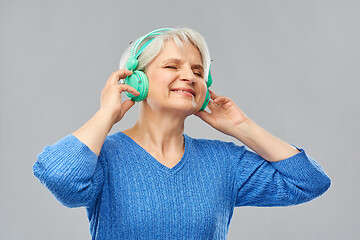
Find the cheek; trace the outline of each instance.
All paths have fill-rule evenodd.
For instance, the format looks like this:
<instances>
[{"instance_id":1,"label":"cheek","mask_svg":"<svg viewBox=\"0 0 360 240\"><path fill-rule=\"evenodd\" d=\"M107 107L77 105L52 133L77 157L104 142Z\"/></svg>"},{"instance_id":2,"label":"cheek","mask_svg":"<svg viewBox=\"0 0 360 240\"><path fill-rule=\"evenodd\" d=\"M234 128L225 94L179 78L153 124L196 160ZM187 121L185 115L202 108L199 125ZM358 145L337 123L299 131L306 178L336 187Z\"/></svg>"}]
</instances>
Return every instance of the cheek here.
<instances>
[{"instance_id":1,"label":"cheek","mask_svg":"<svg viewBox=\"0 0 360 240\"><path fill-rule=\"evenodd\" d=\"M171 84L173 78L172 77L169 73L160 71L158 72L152 72L151 74L147 75L149 82L149 87L152 86L158 88L164 88L168 89L170 84Z\"/></svg>"},{"instance_id":2,"label":"cheek","mask_svg":"<svg viewBox=\"0 0 360 240\"><path fill-rule=\"evenodd\" d=\"M202 95L204 95L205 96L207 92L207 88L206 83L204 85L203 83L201 87L202 91ZM205 98L205 97L204 96L204 98Z\"/></svg>"},{"instance_id":3,"label":"cheek","mask_svg":"<svg viewBox=\"0 0 360 240\"><path fill-rule=\"evenodd\" d=\"M167 95L169 91L171 82L168 80L170 79L168 75L167 77L166 74L158 72L156 73L152 72L151 74L147 75L149 83L149 85L148 96L152 96L154 97L156 96L163 97Z\"/></svg>"}]
</instances>

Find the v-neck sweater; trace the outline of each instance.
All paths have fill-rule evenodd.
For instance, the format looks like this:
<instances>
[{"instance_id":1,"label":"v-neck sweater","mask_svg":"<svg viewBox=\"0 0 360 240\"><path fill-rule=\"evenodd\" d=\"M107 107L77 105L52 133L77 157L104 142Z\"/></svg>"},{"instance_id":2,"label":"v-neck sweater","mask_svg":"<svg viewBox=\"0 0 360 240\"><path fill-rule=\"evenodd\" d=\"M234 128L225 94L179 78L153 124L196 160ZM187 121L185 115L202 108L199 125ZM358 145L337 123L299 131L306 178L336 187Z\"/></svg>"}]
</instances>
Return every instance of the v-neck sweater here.
<instances>
[{"instance_id":1,"label":"v-neck sweater","mask_svg":"<svg viewBox=\"0 0 360 240\"><path fill-rule=\"evenodd\" d=\"M305 153L305 149L297 148L300 152L289 158L276 162L269 162L245 146L239 146L232 142L204 139L196 139L184 134L185 149L181 160L172 168L163 165L133 140L121 132L107 136L98 156L72 134L66 136L55 143L44 148L33 166L34 175L50 190L57 200L67 207L86 207L92 239L197 239L226 239L234 207L249 206L259 206L263 207L296 205L307 202L323 194L331 186L331 181L319 164Z\"/></svg>"}]
</instances>

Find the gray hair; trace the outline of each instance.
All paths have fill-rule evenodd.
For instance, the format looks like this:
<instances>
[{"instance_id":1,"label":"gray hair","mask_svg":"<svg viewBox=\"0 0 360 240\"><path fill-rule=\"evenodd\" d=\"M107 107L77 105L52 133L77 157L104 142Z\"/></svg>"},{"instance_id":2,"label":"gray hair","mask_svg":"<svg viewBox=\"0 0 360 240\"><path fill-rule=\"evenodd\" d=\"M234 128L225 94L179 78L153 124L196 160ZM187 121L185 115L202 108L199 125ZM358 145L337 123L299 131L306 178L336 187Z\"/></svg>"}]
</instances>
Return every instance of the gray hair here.
<instances>
[{"instance_id":1,"label":"gray hair","mask_svg":"<svg viewBox=\"0 0 360 240\"><path fill-rule=\"evenodd\" d=\"M163 48L166 40L173 40L179 48L183 48L183 43L190 43L197 47L200 53L202 59L202 63L204 70L204 78L206 82L207 80L211 61L209 51L205 40L201 34L194 30L189 28L175 28L160 35L147 37L140 45L138 49L140 49L142 45L152 38L155 38L145 49L138 58L138 65L135 70L147 71L146 70L147 67L160 52ZM126 63L128 59L130 54L130 50L132 46L129 46L123 54L120 61L119 68L124 70L126 67Z\"/></svg>"}]
</instances>

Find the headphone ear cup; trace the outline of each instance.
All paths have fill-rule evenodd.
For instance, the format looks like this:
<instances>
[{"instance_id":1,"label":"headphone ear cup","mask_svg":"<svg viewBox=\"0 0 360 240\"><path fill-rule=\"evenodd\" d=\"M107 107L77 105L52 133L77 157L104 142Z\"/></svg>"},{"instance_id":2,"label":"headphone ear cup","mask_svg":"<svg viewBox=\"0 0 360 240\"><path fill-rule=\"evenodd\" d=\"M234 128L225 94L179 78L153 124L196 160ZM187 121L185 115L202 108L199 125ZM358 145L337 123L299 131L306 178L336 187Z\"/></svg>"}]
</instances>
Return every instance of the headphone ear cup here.
<instances>
[{"instance_id":1,"label":"headphone ear cup","mask_svg":"<svg viewBox=\"0 0 360 240\"><path fill-rule=\"evenodd\" d=\"M149 84L148 79L145 73L137 70L138 71L134 71L133 74L125 78L125 84L126 84L134 88L140 93L138 96L134 96L134 95L128 92L126 92L126 95L132 100L136 102L139 102L143 100L147 97Z\"/></svg>"},{"instance_id":2,"label":"headphone ear cup","mask_svg":"<svg viewBox=\"0 0 360 240\"><path fill-rule=\"evenodd\" d=\"M136 70L136 68L138 64L138 60L134 57L131 57L127 60L126 65L126 69L133 71L135 68Z\"/></svg>"},{"instance_id":3,"label":"headphone ear cup","mask_svg":"<svg viewBox=\"0 0 360 240\"><path fill-rule=\"evenodd\" d=\"M210 100L210 95L209 90L207 87L207 91L204 103L203 104L199 111L201 111L205 110L205 109L207 106Z\"/></svg>"}]
</instances>

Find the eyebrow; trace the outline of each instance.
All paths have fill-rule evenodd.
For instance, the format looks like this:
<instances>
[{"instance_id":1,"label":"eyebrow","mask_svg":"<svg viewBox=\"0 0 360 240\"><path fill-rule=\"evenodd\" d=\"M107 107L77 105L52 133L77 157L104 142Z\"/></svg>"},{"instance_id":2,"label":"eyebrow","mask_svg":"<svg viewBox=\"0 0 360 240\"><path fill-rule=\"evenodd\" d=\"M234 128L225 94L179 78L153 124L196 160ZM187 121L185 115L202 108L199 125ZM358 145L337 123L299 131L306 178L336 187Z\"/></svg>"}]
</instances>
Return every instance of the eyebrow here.
<instances>
[{"instance_id":1,"label":"eyebrow","mask_svg":"<svg viewBox=\"0 0 360 240\"><path fill-rule=\"evenodd\" d=\"M168 58L170 59L166 59L166 60L162 62L165 64L170 63L174 63L178 64L182 62L182 60L181 59L173 58ZM192 65L192 68L196 69L200 69L200 70L204 71L204 69L202 65L200 64L194 64L196 65Z\"/></svg>"}]
</instances>

